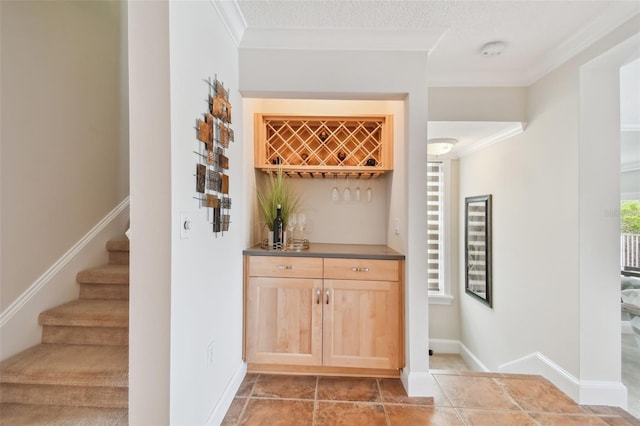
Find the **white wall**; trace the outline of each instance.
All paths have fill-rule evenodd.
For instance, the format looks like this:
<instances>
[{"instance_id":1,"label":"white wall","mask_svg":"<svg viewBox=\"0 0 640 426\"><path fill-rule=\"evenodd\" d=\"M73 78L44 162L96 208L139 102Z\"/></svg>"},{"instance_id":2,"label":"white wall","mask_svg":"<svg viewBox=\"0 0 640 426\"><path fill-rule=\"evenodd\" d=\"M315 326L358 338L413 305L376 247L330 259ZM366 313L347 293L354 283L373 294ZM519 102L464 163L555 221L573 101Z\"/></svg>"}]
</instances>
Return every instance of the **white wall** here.
<instances>
[{"instance_id":1,"label":"white wall","mask_svg":"<svg viewBox=\"0 0 640 426\"><path fill-rule=\"evenodd\" d=\"M424 238L426 234L426 217L424 204L426 167L427 112L426 69L427 56L425 52L318 51L239 49L240 91L246 96L266 98L343 99L402 99L404 103L405 123L404 152L394 158L395 168L391 190L389 218L398 217L403 225L400 237L387 236L387 244L407 255L405 275L406 296L405 301L407 367L403 373L403 379L411 395L431 395L431 379L428 373L428 311L426 281L426 246ZM397 78L400 71L403 78Z\"/></svg>"},{"instance_id":2,"label":"white wall","mask_svg":"<svg viewBox=\"0 0 640 426\"><path fill-rule=\"evenodd\" d=\"M127 119L126 114L126 77L121 71L126 65L126 54L121 51L125 30L122 25L121 2L28 1L24 2L1 2L1 58L2 64L1 97L1 194L2 212L0 310L4 310L42 274L127 196L129 191ZM61 283L60 293L78 292L73 279L70 283Z\"/></svg>"},{"instance_id":3,"label":"white wall","mask_svg":"<svg viewBox=\"0 0 640 426\"><path fill-rule=\"evenodd\" d=\"M237 52L210 1L189 2L130 2L129 8L131 95L131 155L132 173L131 218L133 238L131 249L130 388L129 420L131 424L216 424L221 421L244 375L242 359L242 250L248 243L247 215L244 211L243 170L242 104L237 89ZM194 172L198 157L192 152L198 148L194 126L196 119L206 112L208 88L203 80L216 75L230 90L236 142L228 149L232 222L230 231L216 236L196 200ZM190 239L179 240L180 212L190 212L193 224ZM213 344L213 363L208 363L207 348Z\"/></svg>"},{"instance_id":4,"label":"white wall","mask_svg":"<svg viewBox=\"0 0 640 426\"><path fill-rule=\"evenodd\" d=\"M602 252L615 234L616 214L606 216L606 211L617 211L618 176L615 171L619 160L617 149L609 156L597 155L602 145L584 137L583 122L599 123L603 116L586 115L580 108L582 99L580 66L638 31L637 16L603 40L529 87L527 111L529 126L523 134L460 159L460 225L463 230L464 197L485 194L493 194L493 258L494 308L490 309L463 294L461 301L461 324L462 342L490 369L545 374L572 397L584 403L624 404L619 384L619 317L612 313L619 311L619 284L615 262L617 250L612 257ZM587 399L585 390L597 383L600 388ZM589 99L594 102L606 101L602 92ZM461 264L460 289L463 293L464 272ZM603 180L604 185L592 186L595 177ZM461 231L460 258L464 256ZM598 157L603 161L596 167L594 161Z\"/></svg>"},{"instance_id":5,"label":"white wall","mask_svg":"<svg viewBox=\"0 0 640 426\"><path fill-rule=\"evenodd\" d=\"M430 87L429 92L429 121L467 121L526 122L526 108L527 90L523 87Z\"/></svg>"},{"instance_id":6,"label":"white wall","mask_svg":"<svg viewBox=\"0 0 640 426\"><path fill-rule=\"evenodd\" d=\"M617 397L626 403L626 389L620 381L621 376L619 312L620 290L619 260L620 204L620 121L620 67L628 62L630 58L640 58L640 17L634 21L636 34L602 53L580 67L580 283L580 378L582 382L579 397L580 402L587 404L605 402L609 405L617 405L613 389L617 383ZM603 384L612 388L608 395L600 395ZM605 150L602 149L602 141L616 141ZM597 318L592 312L601 311Z\"/></svg>"},{"instance_id":7,"label":"white wall","mask_svg":"<svg viewBox=\"0 0 640 426\"><path fill-rule=\"evenodd\" d=\"M172 259L171 255L172 217L171 120L169 60L169 2L128 2L130 131L131 197L130 211L132 238L130 245L129 391L129 423L133 425L142 424L170 424L170 348Z\"/></svg>"},{"instance_id":8,"label":"white wall","mask_svg":"<svg viewBox=\"0 0 640 426\"><path fill-rule=\"evenodd\" d=\"M212 422L221 421L227 409L224 397L233 397L244 374L242 358L242 285L243 281L242 250L248 246L249 229L245 212L247 206L243 190L243 145L253 142L243 137L242 100L238 91L238 72L237 51L211 2L170 2L171 84L171 208L172 216L171 331L171 424L205 424L210 417ZM226 151L231 166L228 171L232 203L230 231L215 235L206 213L196 200L194 169L199 158L194 154L202 144L195 138L194 123L207 109L208 86L202 80L216 75L230 92L235 140ZM179 240L179 212L190 212L194 228L189 239ZM207 365L207 347L213 345L214 357L211 365Z\"/></svg>"},{"instance_id":9,"label":"white wall","mask_svg":"<svg viewBox=\"0 0 640 426\"><path fill-rule=\"evenodd\" d=\"M291 188L302 197L299 211L305 213L307 220L306 238L312 242L323 243L367 244L387 244L390 207L390 193L393 175L389 173L375 179L364 178L359 181L355 178L345 179L337 179L337 185L333 178L319 179L290 179ZM253 160L254 122L254 113L326 115L352 115L356 114L377 115L388 114L393 115L394 128L393 136L397 150L396 155L402 158L404 137L404 103L400 101L349 101L341 100L257 99L244 99L245 125L245 136L252 149L246 159ZM251 209L254 213L252 219L254 235L252 241L259 242L263 227L257 209ZM339 188L341 199L337 202L331 201L331 192L334 185ZM351 202L345 202L342 197L344 189L348 186L351 191ZM258 171L255 179L261 186L266 178L266 174ZM361 202L355 202L355 190L359 185L361 192ZM366 189L371 187L373 196L369 203L366 198ZM252 206L256 204L255 196L248 201Z\"/></svg>"}]
</instances>

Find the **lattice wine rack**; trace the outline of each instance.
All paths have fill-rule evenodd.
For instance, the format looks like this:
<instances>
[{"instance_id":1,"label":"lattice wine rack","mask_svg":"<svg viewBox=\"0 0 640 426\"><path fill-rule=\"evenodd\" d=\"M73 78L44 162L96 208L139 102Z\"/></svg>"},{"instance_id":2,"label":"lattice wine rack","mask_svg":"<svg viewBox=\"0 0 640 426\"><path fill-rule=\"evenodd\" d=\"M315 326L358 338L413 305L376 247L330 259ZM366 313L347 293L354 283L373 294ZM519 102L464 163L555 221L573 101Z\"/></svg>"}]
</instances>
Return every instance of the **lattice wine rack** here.
<instances>
[{"instance_id":1,"label":"lattice wine rack","mask_svg":"<svg viewBox=\"0 0 640 426\"><path fill-rule=\"evenodd\" d=\"M393 124L391 115L373 116L343 116L339 117L295 116L256 114L255 121L255 167L267 172L272 172L280 168L287 174L294 177L323 177L332 178L336 175L340 176L349 175L365 177L376 177L393 169Z\"/></svg>"}]
</instances>

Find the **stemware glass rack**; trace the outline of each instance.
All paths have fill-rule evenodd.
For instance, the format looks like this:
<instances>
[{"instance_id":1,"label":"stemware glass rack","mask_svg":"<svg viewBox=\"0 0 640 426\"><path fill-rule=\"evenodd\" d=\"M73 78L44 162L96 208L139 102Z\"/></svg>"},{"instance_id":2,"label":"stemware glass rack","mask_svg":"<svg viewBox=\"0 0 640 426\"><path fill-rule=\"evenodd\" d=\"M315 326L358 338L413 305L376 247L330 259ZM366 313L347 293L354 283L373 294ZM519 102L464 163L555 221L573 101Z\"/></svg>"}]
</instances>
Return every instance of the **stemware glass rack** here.
<instances>
[{"instance_id":1,"label":"stemware glass rack","mask_svg":"<svg viewBox=\"0 0 640 426\"><path fill-rule=\"evenodd\" d=\"M263 114L255 114L255 167L266 172L271 172L281 169L288 175L294 177L310 177L331 178L335 176L368 177L376 177L393 169L393 119L392 115L342 116L302 116Z\"/></svg>"}]
</instances>

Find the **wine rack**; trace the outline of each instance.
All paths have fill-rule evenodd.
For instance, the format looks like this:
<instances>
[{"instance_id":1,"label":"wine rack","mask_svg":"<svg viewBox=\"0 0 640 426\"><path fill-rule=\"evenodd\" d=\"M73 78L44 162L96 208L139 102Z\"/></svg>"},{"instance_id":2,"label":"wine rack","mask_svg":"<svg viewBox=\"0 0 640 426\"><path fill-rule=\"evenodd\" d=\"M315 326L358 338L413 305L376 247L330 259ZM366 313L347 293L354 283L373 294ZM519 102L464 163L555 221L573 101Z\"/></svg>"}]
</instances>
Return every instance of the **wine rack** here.
<instances>
[{"instance_id":1,"label":"wine rack","mask_svg":"<svg viewBox=\"0 0 640 426\"><path fill-rule=\"evenodd\" d=\"M273 172L280 169L291 177L322 177L346 176L376 177L393 169L393 117L389 115L365 116L302 116L255 114L255 167L266 172Z\"/></svg>"}]
</instances>

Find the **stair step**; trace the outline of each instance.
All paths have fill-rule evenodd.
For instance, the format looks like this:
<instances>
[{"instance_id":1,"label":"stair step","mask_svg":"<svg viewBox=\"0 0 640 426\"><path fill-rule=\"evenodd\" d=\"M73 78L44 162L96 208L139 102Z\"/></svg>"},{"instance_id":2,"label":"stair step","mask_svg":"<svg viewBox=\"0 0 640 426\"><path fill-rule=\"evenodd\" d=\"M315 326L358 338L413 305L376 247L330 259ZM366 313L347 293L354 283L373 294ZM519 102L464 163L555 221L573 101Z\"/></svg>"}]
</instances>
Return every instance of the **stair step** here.
<instances>
[{"instance_id":1,"label":"stair step","mask_svg":"<svg viewBox=\"0 0 640 426\"><path fill-rule=\"evenodd\" d=\"M2 383L0 387L0 401L4 407L4 403L28 404L69 407L93 407L127 409L128 405L128 387L68 386ZM5 414L3 410L1 424L22 424L20 423L5 423ZM68 424L66 423L42 423L46 424ZM83 424L94 424L92 423L79 423Z\"/></svg>"},{"instance_id":2,"label":"stair step","mask_svg":"<svg viewBox=\"0 0 640 426\"><path fill-rule=\"evenodd\" d=\"M128 346L80 345L54 344L40 344L18 354L0 363L0 403L33 404L84 407L104 407L127 408L128 404Z\"/></svg>"},{"instance_id":3,"label":"stair step","mask_svg":"<svg viewBox=\"0 0 640 426\"><path fill-rule=\"evenodd\" d=\"M87 327L65 326L55 326L47 325L43 326L42 339L42 343L59 343L83 345L128 345L128 341L129 337L128 328L120 327Z\"/></svg>"},{"instance_id":4,"label":"stair step","mask_svg":"<svg viewBox=\"0 0 640 426\"><path fill-rule=\"evenodd\" d=\"M82 299L73 301L56 307L43 312L39 315L39 325L90 327L113 327L128 328L129 322L129 302L125 300L86 300Z\"/></svg>"},{"instance_id":5,"label":"stair step","mask_svg":"<svg viewBox=\"0 0 640 426\"><path fill-rule=\"evenodd\" d=\"M80 284L80 289L79 298L86 300L92 299L113 300L129 300L129 284Z\"/></svg>"},{"instance_id":6,"label":"stair step","mask_svg":"<svg viewBox=\"0 0 640 426\"><path fill-rule=\"evenodd\" d=\"M30 385L58 385L72 388L81 387L104 387L128 388L128 346L84 345L52 344L39 344L13 356L0 363L0 381L2 385L8 383ZM20 402L3 400L2 402Z\"/></svg>"},{"instance_id":7,"label":"stair step","mask_svg":"<svg viewBox=\"0 0 640 426\"><path fill-rule=\"evenodd\" d=\"M129 265L105 265L81 271L77 275L76 279L78 283L83 284L129 284Z\"/></svg>"},{"instance_id":8,"label":"stair step","mask_svg":"<svg viewBox=\"0 0 640 426\"><path fill-rule=\"evenodd\" d=\"M120 239L116 240L111 240L107 242L107 246L106 246L108 251L118 251L129 252L130 243L129 239Z\"/></svg>"},{"instance_id":9,"label":"stair step","mask_svg":"<svg viewBox=\"0 0 640 426\"><path fill-rule=\"evenodd\" d=\"M128 424L128 410L124 408L69 407L45 405L33 405L9 403L0 404L1 420L2 424L11 425L49 425L60 424L77 426L84 425L111 425L116 426Z\"/></svg>"},{"instance_id":10,"label":"stair step","mask_svg":"<svg viewBox=\"0 0 640 426\"><path fill-rule=\"evenodd\" d=\"M129 240L127 239L125 240L112 240L107 243L107 249L109 253L109 264L129 265Z\"/></svg>"}]
</instances>

